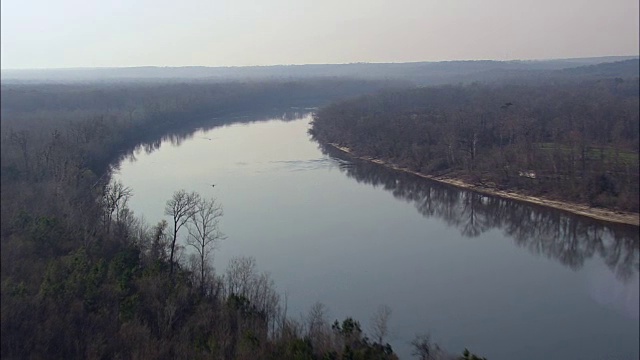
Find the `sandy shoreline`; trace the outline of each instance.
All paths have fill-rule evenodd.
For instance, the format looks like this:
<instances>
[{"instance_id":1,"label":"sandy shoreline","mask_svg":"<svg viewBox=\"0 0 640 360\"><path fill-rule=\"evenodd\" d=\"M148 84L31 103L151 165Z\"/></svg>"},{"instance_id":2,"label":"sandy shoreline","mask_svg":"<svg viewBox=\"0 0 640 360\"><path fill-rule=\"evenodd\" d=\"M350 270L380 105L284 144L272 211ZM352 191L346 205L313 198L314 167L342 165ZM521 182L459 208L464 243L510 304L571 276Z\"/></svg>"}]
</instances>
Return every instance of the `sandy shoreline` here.
<instances>
[{"instance_id":1,"label":"sandy shoreline","mask_svg":"<svg viewBox=\"0 0 640 360\"><path fill-rule=\"evenodd\" d=\"M459 179L437 176L428 175L406 169L384 161L370 157L354 155L350 149L333 143L327 143L331 146L350 155L355 158L379 164L392 169L409 173L428 179L481 193L522 201L567 211L576 214L604 221L640 226L640 214L636 213L614 211L600 208L594 208L587 205L560 201L525 195L510 191L505 191L489 188L468 183Z\"/></svg>"}]
</instances>

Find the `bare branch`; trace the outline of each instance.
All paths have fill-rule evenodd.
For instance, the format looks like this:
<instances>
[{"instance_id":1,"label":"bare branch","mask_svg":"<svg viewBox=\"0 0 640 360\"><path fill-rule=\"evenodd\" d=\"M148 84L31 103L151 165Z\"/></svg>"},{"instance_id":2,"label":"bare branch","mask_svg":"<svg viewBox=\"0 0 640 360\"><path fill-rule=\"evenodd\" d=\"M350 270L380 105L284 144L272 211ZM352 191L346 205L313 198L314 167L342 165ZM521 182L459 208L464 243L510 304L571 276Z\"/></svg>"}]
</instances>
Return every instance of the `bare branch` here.
<instances>
[{"instance_id":1,"label":"bare branch","mask_svg":"<svg viewBox=\"0 0 640 360\"><path fill-rule=\"evenodd\" d=\"M199 194L194 192L188 193L184 190L179 190L174 193L171 199L167 201L165 208L165 215L172 217L173 223L173 228L174 232L171 244L170 259L170 274L173 274L174 262L174 256L178 232L182 226L186 224L196 211L200 198Z\"/></svg>"}]
</instances>

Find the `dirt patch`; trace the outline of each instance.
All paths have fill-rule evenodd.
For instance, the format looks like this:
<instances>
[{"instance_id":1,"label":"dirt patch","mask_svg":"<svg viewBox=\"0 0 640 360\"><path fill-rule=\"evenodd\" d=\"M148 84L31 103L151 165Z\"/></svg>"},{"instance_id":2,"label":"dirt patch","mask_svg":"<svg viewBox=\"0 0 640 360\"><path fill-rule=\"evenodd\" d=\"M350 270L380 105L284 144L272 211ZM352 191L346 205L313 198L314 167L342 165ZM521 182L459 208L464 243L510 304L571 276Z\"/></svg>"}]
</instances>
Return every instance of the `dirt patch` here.
<instances>
[{"instance_id":1,"label":"dirt patch","mask_svg":"<svg viewBox=\"0 0 640 360\"><path fill-rule=\"evenodd\" d=\"M503 191L469 183L459 179L442 176L435 176L424 174L410 170L382 160L366 156L360 156L354 155L351 149L331 143L327 144L350 155L355 158L371 162L399 171L410 173L423 178L486 194L498 196L504 198L527 202L558 209L599 220L640 226L640 213L625 212L591 207L585 204L573 203L542 198L523 194L511 191Z\"/></svg>"}]
</instances>

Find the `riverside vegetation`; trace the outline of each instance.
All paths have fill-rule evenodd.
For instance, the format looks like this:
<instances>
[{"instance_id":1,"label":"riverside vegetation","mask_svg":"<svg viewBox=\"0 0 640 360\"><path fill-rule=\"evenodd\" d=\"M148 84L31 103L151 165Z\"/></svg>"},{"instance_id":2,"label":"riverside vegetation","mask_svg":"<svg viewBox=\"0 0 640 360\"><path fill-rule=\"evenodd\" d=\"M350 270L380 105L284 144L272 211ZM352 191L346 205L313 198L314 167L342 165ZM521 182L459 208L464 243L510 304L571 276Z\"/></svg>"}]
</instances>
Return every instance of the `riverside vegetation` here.
<instances>
[{"instance_id":1,"label":"riverside vegetation","mask_svg":"<svg viewBox=\"0 0 640 360\"><path fill-rule=\"evenodd\" d=\"M358 321L350 318L330 323L323 305L315 304L303 320L297 321L287 316L286 299L281 298L268 274L259 272L254 258L234 258L226 269L217 273L209 259L216 243L224 238L217 224L223 209L214 199L205 199L192 192L178 191L167 201L166 214L170 220L149 224L134 215L126 204L133 194L124 184L110 182L110 164L141 143L151 147L169 130L199 125L212 126L225 123L224 116L239 111L262 110L284 105L317 106L339 97L355 95L390 85L385 82L328 80L298 82L208 83L188 84L39 84L2 86L1 227L1 354L3 358L72 358L155 359L159 358L284 359L397 359L386 339L389 310L384 308L373 319L373 332L367 337ZM423 335L414 340L415 355L422 359L453 358ZM466 350L460 359L478 359Z\"/></svg>"},{"instance_id":2,"label":"riverside vegetation","mask_svg":"<svg viewBox=\"0 0 640 360\"><path fill-rule=\"evenodd\" d=\"M639 171L638 164L639 132L639 81L635 78L620 78L563 80L524 84L484 84L452 85L388 91L339 102L323 108L315 114L311 133L316 140L348 151L352 154L412 172L463 181L483 188L517 193L630 213L636 220L639 207Z\"/></svg>"}]
</instances>

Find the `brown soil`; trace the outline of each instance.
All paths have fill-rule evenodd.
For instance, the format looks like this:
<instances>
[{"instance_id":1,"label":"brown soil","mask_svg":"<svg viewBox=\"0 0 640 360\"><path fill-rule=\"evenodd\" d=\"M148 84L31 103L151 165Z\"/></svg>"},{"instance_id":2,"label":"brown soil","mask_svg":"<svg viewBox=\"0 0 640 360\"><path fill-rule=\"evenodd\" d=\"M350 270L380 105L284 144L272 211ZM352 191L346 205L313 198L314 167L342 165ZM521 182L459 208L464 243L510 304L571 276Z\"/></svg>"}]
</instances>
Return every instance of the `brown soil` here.
<instances>
[{"instance_id":1,"label":"brown soil","mask_svg":"<svg viewBox=\"0 0 640 360\"><path fill-rule=\"evenodd\" d=\"M395 170L410 173L428 179L481 193L537 204L570 212L576 214L604 221L640 226L640 213L625 212L591 207L585 204L572 203L564 201L553 200L540 197L531 196L511 191L506 191L495 189L480 185L470 183L463 180L444 176L436 176L424 174L400 167L394 164L370 157L354 155L350 149L333 143L328 143L333 147L346 153L355 158L375 163Z\"/></svg>"}]
</instances>

